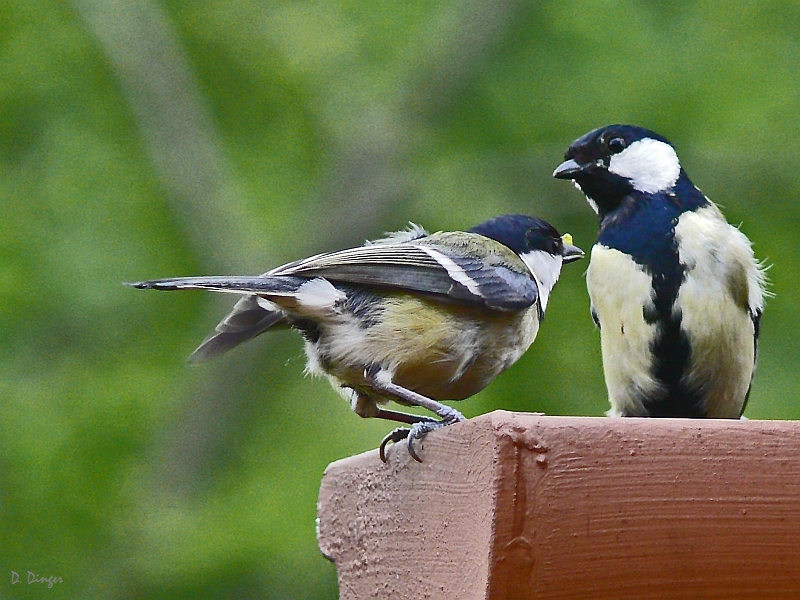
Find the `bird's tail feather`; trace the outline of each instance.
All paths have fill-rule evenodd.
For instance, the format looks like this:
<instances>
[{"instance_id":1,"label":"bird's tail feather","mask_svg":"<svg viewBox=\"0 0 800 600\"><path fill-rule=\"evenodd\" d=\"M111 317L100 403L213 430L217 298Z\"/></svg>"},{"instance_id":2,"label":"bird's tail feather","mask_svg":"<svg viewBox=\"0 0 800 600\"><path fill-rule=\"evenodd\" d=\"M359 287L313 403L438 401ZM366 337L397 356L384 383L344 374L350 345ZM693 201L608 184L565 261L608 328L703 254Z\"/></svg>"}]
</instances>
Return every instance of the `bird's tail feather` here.
<instances>
[{"instance_id":1,"label":"bird's tail feather","mask_svg":"<svg viewBox=\"0 0 800 600\"><path fill-rule=\"evenodd\" d=\"M242 296L231 313L217 325L215 332L205 339L189 358L190 363L204 362L214 358L272 328L279 328L288 326L287 316L277 304L260 302L257 296L273 298L280 302L293 303L293 297L307 279L294 277L246 276L209 276L207 277L186 277L151 280L125 284L138 289L153 289L165 291L184 290L206 290L237 294Z\"/></svg>"},{"instance_id":2,"label":"bird's tail feather","mask_svg":"<svg viewBox=\"0 0 800 600\"><path fill-rule=\"evenodd\" d=\"M244 294L259 294L279 296L294 294L302 284L309 280L303 278L287 276L280 277L258 276L204 276L202 277L184 277L160 279L128 283L125 284L138 289L153 289L165 291L184 290L207 290L227 293Z\"/></svg>"}]
</instances>

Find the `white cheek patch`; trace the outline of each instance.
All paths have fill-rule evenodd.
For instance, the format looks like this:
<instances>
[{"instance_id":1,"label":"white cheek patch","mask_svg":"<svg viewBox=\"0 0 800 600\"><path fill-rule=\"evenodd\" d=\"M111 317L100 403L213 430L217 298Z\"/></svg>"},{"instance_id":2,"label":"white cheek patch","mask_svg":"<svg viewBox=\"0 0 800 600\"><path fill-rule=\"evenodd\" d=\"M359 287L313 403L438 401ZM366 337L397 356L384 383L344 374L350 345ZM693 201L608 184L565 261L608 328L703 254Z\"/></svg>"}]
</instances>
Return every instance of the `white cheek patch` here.
<instances>
[{"instance_id":1,"label":"white cheek patch","mask_svg":"<svg viewBox=\"0 0 800 600\"><path fill-rule=\"evenodd\" d=\"M680 174L680 163L673 147L666 143L650 138L646 138L633 143L620 153L611 156L608 171L628 179L636 190L648 193L655 193L665 191L673 187Z\"/></svg>"},{"instance_id":2,"label":"white cheek patch","mask_svg":"<svg viewBox=\"0 0 800 600\"><path fill-rule=\"evenodd\" d=\"M546 311L549 295L559 278L563 260L563 256L557 256L541 250L533 250L520 256L530 270L537 284L542 311Z\"/></svg>"}]
</instances>

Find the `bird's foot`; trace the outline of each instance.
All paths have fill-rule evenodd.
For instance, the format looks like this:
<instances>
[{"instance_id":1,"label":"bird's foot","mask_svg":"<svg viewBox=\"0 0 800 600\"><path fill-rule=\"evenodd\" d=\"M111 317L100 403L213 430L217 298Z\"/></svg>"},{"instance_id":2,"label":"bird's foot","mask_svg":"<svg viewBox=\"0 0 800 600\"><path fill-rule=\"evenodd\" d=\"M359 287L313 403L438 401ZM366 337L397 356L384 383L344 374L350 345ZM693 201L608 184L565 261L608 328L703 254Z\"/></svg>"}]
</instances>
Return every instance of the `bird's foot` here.
<instances>
[{"instance_id":1,"label":"bird's foot","mask_svg":"<svg viewBox=\"0 0 800 600\"><path fill-rule=\"evenodd\" d=\"M408 437L411 431L411 428L400 428L396 428L384 437L379 447L380 460L385 463L387 462L385 451L386 447L390 442L394 444Z\"/></svg>"},{"instance_id":2,"label":"bird's foot","mask_svg":"<svg viewBox=\"0 0 800 600\"><path fill-rule=\"evenodd\" d=\"M445 417L441 420L425 420L413 424L411 428L398 428L389 433L382 441L379 448L381 461L386 462L385 448L389 442L396 443L404 439L407 439L408 452L414 460L421 463L422 461L414 448L413 441L421 438L426 434L437 429L454 424L454 423L466 420L464 416L458 411L448 407L449 411Z\"/></svg>"}]
</instances>

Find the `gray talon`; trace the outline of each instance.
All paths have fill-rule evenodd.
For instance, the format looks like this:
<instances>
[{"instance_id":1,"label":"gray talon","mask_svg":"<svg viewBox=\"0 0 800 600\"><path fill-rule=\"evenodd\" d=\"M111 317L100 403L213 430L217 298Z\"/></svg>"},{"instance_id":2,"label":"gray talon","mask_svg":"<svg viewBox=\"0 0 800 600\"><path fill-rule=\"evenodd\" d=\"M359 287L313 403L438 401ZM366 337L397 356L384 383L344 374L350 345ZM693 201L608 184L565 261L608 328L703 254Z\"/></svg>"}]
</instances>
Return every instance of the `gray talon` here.
<instances>
[{"instance_id":1,"label":"gray talon","mask_svg":"<svg viewBox=\"0 0 800 600\"><path fill-rule=\"evenodd\" d=\"M466 420L459 412L454 410L452 414L440 421L427 421L415 423L411 428L407 436L408 442L407 442L409 454L417 461L421 463L422 461L417 454L413 447L413 440L420 439L426 434L437 429L451 425L457 422Z\"/></svg>"},{"instance_id":2,"label":"gray talon","mask_svg":"<svg viewBox=\"0 0 800 600\"><path fill-rule=\"evenodd\" d=\"M384 437L379 447L379 452L382 462L386 463L387 461L385 453L385 448L389 442L396 443L408 437L411 431L409 428L396 428Z\"/></svg>"}]
</instances>

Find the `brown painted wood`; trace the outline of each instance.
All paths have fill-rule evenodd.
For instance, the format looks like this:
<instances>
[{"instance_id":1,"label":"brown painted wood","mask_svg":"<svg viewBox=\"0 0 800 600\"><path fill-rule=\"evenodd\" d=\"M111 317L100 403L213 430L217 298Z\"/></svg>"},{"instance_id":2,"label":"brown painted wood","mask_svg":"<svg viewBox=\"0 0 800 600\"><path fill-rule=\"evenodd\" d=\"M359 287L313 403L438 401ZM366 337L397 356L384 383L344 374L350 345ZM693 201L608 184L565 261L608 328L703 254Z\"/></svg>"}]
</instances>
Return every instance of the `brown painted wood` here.
<instances>
[{"instance_id":1,"label":"brown painted wood","mask_svg":"<svg viewBox=\"0 0 800 600\"><path fill-rule=\"evenodd\" d=\"M679 599L800 598L800 422L552 417L498 411L431 433L418 447L423 464L412 461L402 444L391 448L387 465L373 451L332 463L325 472L319 498L319 547L338 567L341 600L373 598L423 599Z\"/></svg>"}]
</instances>

